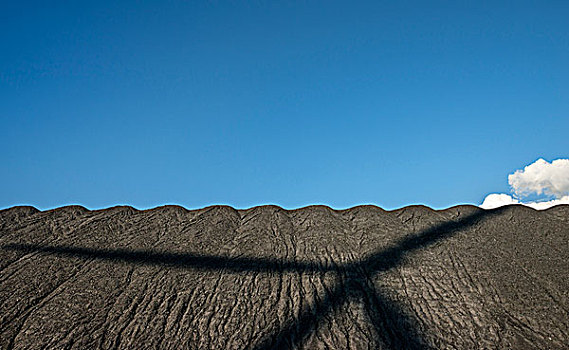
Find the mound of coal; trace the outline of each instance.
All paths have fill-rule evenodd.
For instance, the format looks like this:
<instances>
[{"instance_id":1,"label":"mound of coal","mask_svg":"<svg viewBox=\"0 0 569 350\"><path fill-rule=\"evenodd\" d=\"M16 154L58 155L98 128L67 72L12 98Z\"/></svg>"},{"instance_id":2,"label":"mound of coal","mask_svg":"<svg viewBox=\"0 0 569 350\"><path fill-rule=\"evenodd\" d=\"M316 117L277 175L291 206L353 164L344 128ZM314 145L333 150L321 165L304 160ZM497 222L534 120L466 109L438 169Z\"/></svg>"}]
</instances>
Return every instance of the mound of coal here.
<instances>
[{"instance_id":1,"label":"mound of coal","mask_svg":"<svg viewBox=\"0 0 569 350\"><path fill-rule=\"evenodd\" d=\"M569 349L569 206L558 206L541 212L517 205L487 211L471 206L460 206L438 211L418 205L389 212L369 205L338 211L320 205L290 210L268 205L241 211L220 205L192 211L172 205L141 211L125 206L93 211L75 205L47 211L40 211L31 207L16 207L0 211L0 349L439 349Z\"/></svg>"}]
</instances>

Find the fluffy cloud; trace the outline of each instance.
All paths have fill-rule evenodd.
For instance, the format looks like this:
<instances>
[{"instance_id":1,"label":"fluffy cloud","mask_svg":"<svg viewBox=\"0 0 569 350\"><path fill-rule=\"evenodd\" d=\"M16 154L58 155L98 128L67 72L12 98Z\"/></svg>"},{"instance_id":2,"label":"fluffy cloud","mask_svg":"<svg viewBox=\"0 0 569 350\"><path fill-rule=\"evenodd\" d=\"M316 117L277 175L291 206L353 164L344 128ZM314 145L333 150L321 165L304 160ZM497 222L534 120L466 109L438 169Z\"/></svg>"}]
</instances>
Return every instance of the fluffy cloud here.
<instances>
[{"instance_id":1,"label":"fluffy cloud","mask_svg":"<svg viewBox=\"0 0 569 350\"><path fill-rule=\"evenodd\" d=\"M543 159L538 159L537 161L527 166L522 170L518 170L508 176L508 181L514 193L519 197L527 196L533 193L540 195L554 196L556 199L569 194L569 159L557 159L550 163Z\"/></svg>"},{"instance_id":2,"label":"fluffy cloud","mask_svg":"<svg viewBox=\"0 0 569 350\"><path fill-rule=\"evenodd\" d=\"M558 159L550 163L542 159L538 159L537 161L527 166L522 170L518 170L508 176L508 181L512 189L514 196L506 194L491 194L486 197L480 207L486 209L490 209L506 205L515 204L522 204L539 210L546 209L559 204L569 204L569 159ZM543 201L524 201L523 198L533 194L545 197Z\"/></svg>"}]
</instances>

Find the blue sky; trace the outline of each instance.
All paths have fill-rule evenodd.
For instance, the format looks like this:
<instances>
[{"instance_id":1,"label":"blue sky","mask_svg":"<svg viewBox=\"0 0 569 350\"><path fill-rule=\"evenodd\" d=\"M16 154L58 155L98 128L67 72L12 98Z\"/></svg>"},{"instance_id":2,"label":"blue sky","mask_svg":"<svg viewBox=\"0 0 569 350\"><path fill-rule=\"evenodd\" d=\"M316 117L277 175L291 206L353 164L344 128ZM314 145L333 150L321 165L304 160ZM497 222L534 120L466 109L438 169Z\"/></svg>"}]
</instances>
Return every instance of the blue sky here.
<instances>
[{"instance_id":1,"label":"blue sky","mask_svg":"<svg viewBox=\"0 0 569 350\"><path fill-rule=\"evenodd\" d=\"M0 106L2 163L0 171L0 208L26 203L44 209L73 203L96 209L124 203L141 209L171 203L193 208L225 203L240 208L269 203L289 208L322 203L338 208L371 203L389 209L411 204L425 204L439 209L464 202L478 204L491 192L509 192L507 175L542 157L549 161L569 155L569 1L409 2L229 2L127 1L43 2L4 2L0 14Z\"/></svg>"}]
</instances>

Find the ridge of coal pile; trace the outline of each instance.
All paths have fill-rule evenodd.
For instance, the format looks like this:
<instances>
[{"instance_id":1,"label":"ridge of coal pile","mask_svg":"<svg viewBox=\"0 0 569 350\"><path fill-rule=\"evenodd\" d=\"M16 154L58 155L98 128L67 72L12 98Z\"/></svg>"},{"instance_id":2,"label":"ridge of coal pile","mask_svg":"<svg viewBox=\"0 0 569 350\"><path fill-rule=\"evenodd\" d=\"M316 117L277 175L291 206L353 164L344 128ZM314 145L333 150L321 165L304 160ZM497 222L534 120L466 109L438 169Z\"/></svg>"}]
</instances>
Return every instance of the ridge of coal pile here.
<instances>
[{"instance_id":1,"label":"ridge of coal pile","mask_svg":"<svg viewBox=\"0 0 569 350\"><path fill-rule=\"evenodd\" d=\"M288 211L276 206L263 206L240 210L222 205L193 210L171 205L142 211L127 206L91 211L77 205L42 212L32 207L14 207L0 211L0 349L446 349L569 349L569 206L557 206L540 212L520 205L485 210L472 206L458 206L438 211L420 205L389 211L373 206L360 206L340 211L318 205Z\"/></svg>"}]
</instances>

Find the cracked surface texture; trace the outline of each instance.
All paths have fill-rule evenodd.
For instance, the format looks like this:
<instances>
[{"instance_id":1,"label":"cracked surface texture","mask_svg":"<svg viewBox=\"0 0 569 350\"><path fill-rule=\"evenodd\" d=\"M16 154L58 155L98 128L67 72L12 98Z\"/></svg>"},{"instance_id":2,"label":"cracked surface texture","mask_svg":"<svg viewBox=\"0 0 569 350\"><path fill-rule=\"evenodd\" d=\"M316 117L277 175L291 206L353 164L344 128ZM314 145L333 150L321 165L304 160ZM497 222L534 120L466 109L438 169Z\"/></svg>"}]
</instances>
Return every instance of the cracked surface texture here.
<instances>
[{"instance_id":1,"label":"cracked surface texture","mask_svg":"<svg viewBox=\"0 0 569 350\"><path fill-rule=\"evenodd\" d=\"M32 207L15 207L0 211L0 349L440 349L569 349L569 206L558 206L541 212L517 205L486 211L473 206L459 206L440 211L421 206L412 206L389 212L373 206L362 206L337 211L324 206L311 206L291 211L269 205L242 210L220 205L191 211L173 205L142 211L125 206L93 211L77 206L70 206L42 212Z\"/></svg>"}]
</instances>

